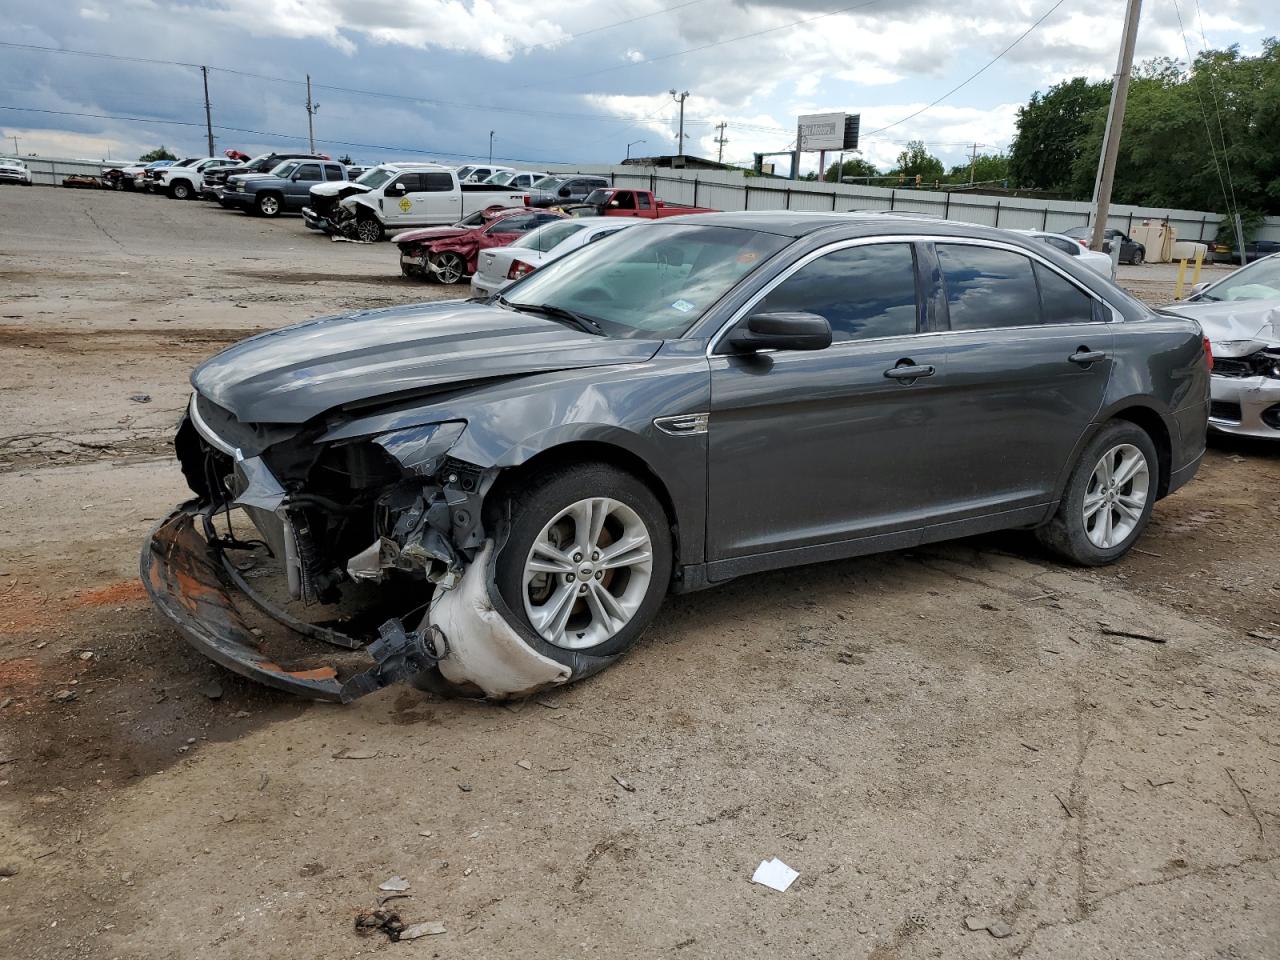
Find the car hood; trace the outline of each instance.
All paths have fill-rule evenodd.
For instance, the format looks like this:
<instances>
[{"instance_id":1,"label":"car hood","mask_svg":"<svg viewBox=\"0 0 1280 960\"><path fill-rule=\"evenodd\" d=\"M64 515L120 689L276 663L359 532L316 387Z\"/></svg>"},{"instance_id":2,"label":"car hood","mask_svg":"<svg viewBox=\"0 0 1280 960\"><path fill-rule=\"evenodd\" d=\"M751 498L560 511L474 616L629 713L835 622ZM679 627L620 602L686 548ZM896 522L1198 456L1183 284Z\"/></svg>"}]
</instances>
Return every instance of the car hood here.
<instances>
[{"instance_id":1,"label":"car hood","mask_svg":"<svg viewBox=\"0 0 1280 960\"><path fill-rule=\"evenodd\" d=\"M1211 343L1214 355L1226 358L1246 356L1266 346L1280 346L1280 301L1270 300L1200 301L1181 302L1163 307L1160 311L1197 320Z\"/></svg>"},{"instance_id":2,"label":"car hood","mask_svg":"<svg viewBox=\"0 0 1280 960\"><path fill-rule=\"evenodd\" d=\"M353 181L328 181L311 187L310 194L319 197L335 197L342 191L354 191L360 193L368 192L370 188L362 184L358 184Z\"/></svg>"},{"instance_id":3,"label":"car hood","mask_svg":"<svg viewBox=\"0 0 1280 960\"><path fill-rule=\"evenodd\" d=\"M408 230L397 233L391 238L391 242L397 244L430 241L458 237L472 232L472 228L463 228L447 226Z\"/></svg>"},{"instance_id":4,"label":"car hood","mask_svg":"<svg viewBox=\"0 0 1280 960\"><path fill-rule=\"evenodd\" d=\"M247 423L301 423L338 406L393 400L467 384L535 373L646 361L656 353L662 341L606 338L583 333L541 316L520 313L487 304L457 301L433 304L418 304L317 319L255 336L230 347L198 366L190 377L195 390Z\"/></svg>"}]
</instances>

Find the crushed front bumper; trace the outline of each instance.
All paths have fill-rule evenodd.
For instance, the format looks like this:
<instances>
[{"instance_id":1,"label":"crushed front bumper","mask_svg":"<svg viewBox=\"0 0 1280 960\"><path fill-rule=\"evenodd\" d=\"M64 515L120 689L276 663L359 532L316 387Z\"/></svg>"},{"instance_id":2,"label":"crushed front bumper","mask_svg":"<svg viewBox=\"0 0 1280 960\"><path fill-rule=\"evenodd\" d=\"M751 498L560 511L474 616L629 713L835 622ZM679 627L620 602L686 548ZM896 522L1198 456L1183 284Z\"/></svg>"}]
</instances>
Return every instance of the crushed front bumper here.
<instances>
[{"instance_id":1,"label":"crushed front bumper","mask_svg":"<svg viewBox=\"0 0 1280 960\"><path fill-rule=\"evenodd\" d=\"M1238 377L1215 375L1211 378L1211 410L1208 425L1215 430L1235 435L1269 439L1280 439L1280 379L1260 376Z\"/></svg>"},{"instance_id":2,"label":"crushed front bumper","mask_svg":"<svg viewBox=\"0 0 1280 960\"><path fill-rule=\"evenodd\" d=\"M225 565L220 549L199 532L196 522L204 513L194 501L179 508L154 528L141 550L140 577L155 606L198 651L229 670L269 686L311 699L345 703L432 667L437 657L419 636L405 634L396 620L384 625L380 637L362 650L350 650L358 644L335 639L331 641L349 650L299 658L285 666L264 650L263 632L252 629L232 595L234 590L246 600L263 603L238 589ZM324 629L301 623L263 605L261 609L277 621L276 627L304 641L320 636Z\"/></svg>"}]
</instances>

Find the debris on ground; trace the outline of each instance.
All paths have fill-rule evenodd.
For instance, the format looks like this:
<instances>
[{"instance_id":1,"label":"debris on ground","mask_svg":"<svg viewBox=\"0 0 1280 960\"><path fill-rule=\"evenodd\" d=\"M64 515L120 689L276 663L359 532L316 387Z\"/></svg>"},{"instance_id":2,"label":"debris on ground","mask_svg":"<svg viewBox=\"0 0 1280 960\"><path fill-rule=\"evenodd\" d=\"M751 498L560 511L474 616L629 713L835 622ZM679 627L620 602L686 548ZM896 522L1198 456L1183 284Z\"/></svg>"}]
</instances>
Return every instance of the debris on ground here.
<instances>
[{"instance_id":1,"label":"debris on ground","mask_svg":"<svg viewBox=\"0 0 1280 960\"><path fill-rule=\"evenodd\" d=\"M974 932L986 929L991 921L975 916L970 916L965 918L965 926L969 931Z\"/></svg>"},{"instance_id":2,"label":"debris on ground","mask_svg":"<svg viewBox=\"0 0 1280 960\"><path fill-rule=\"evenodd\" d=\"M200 685L199 692L210 700L219 700L223 695L223 688L217 680L213 680Z\"/></svg>"},{"instance_id":3,"label":"debris on ground","mask_svg":"<svg viewBox=\"0 0 1280 960\"><path fill-rule=\"evenodd\" d=\"M1164 644L1168 642L1165 638L1142 632L1115 628L1105 623L1100 623L1100 632L1105 636L1110 636L1122 638L1138 639L1158 644Z\"/></svg>"},{"instance_id":4,"label":"debris on ground","mask_svg":"<svg viewBox=\"0 0 1280 960\"><path fill-rule=\"evenodd\" d=\"M68 703L76 700L78 696L76 692L66 689L62 689L53 694L52 701L59 703Z\"/></svg>"},{"instance_id":5,"label":"debris on ground","mask_svg":"<svg viewBox=\"0 0 1280 960\"><path fill-rule=\"evenodd\" d=\"M152 397L148 394L133 394L129 399L134 402L143 404L152 402Z\"/></svg>"},{"instance_id":6,"label":"debris on ground","mask_svg":"<svg viewBox=\"0 0 1280 960\"><path fill-rule=\"evenodd\" d=\"M378 889L385 892L402 892L408 890L410 886L409 881L397 875L392 877L380 884Z\"/></svg>"},{"instance_id":7,"label":"debris on ground","mask_svg":"<svg viewBox=\"0 0 1280 960\"><path fill-rule=\"evenodd\" d=\"M989 924L986 929L991 936L998 939L1003 939L1012 935L1012 929L1008 924L1001 920L996 920Z\"/></svg>"},{"instance_id":8,"label":"debris on ground","mask_svg":"<svg viewBox=\"0 0 1280 960\"><path fill-rule=\"evenodd\" d=\"M392 942L398 940L404 927L399 914L394 910L379 907L371 909L364 909L358 912L355 919L355 928L358 933L365 935L375 932L384 932Z\"/></svg>"},{"instance_id":9,"label":"debris on ground","mask_svg":"<svg viewBox=\"0 0 1280 960\"><path fill-rule=\"evenodd\" d=\"M20 868L15 864L0 864L0 877L6 878L15 876L19 874Z\"/></svg>"},{"instance_id":10,"label":"debris on ground","mask_svg":"<svg viewBox=\"0 0 1280 960\"><path fill-rule=\"evenodd\" d=\"M532 770L533 766L531 762L523 759L516 762L516 766L527 771Z\"/></svg>"},{"instance_id":11,"label":"debris on ground","mask_svg":"<svg viewBox=\"0 0 1280 960\"><path fill-rule=\"evenodd\" d=\"M374 759L379 755L379 751L375 750L361 749L353 749L345 748L333 754L333 759L342 760L361 760Z\"/></svg>"},{"instance_id":12,"label":"debris on ground","mask_svg":"<svg viewBox=\"0 0 1280 960\"><path fill-rule=\"evenodd\" d=\"M80 660L84 661L88 661L94 659L94 652L90 650L85 650L78 655Z\"/></svg>"},{"instance_id":13,"label":"debris on ground","mask_svg":"<svg viewBox=\"0 0 1280 960\"><path fill-rule=\"evenodd\" d=\"M627 792L635 792L635 787L623 778L617 775L613 775L612 779Z\"/></svg>"},{"instance_id":14,"label":"debris on ground","mask_svg":"<svg viewBox=\"0 0 1280 960\"><path fill-rule=\"evenodd\" d=\"M398 940L412 940L427 936L443 935L446 931L444 924L439 921L430 921L412 925L402 930L399 935Z\"/></svg>"},{"instance_id":15,"label":"debris on ground","mask_svg":"<svg viewBox=\"0 0 1280 960\"><path fill-rule=\"evenodd\" d=\"M775 857L761 862L751 877L751 882L766 886L778 892L785 892L799 875L797 871L793 869Z\"/></svg>"}]
</instances>

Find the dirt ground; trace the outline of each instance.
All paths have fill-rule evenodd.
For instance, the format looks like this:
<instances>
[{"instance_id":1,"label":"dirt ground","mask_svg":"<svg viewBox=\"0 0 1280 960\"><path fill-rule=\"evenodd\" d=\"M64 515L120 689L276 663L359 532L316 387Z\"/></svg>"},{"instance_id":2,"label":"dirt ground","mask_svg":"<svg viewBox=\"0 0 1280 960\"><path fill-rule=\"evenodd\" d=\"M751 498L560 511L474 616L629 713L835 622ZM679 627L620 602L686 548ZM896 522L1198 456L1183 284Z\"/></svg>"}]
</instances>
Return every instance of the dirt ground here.
<instances>
[{"instance_id":1,"label":"dirt ground","mask_svg":"<svg viewBox=\"0 0 1280 960\"><path fill-rule=\"evenodd\" d=\"M190 365L242 335L324 313L427 298L444 291L401 280L390 247L328 243L291 217L267 222L198 202L52 189L0 190L0 896L0 953L17 958L501 957L1038 958L1269 958L1280 952L1280 446L1216 440L1196 481L1158 506L1142 548L1114 567L1091 571L1059 566L1020 533L746 578L719 589L670 601L644 642L613 670L551 696L507 708L392 689L344 708L305 704L246 683L199 657L153 615L135 576L139 545L150 524L186 493L166 445L187 396ZM352 920L393 874L409 881L408 897L388 902L407 922L440 921L446 932L407 943L356 934ZM800 873L783 894L748 882L758 862L776 855ZM1170 269L1126 268L1121 279L1152 301L1171 295ZM1162 641L1104 634L1100 622Z\"/></svg>"}]
</instances>

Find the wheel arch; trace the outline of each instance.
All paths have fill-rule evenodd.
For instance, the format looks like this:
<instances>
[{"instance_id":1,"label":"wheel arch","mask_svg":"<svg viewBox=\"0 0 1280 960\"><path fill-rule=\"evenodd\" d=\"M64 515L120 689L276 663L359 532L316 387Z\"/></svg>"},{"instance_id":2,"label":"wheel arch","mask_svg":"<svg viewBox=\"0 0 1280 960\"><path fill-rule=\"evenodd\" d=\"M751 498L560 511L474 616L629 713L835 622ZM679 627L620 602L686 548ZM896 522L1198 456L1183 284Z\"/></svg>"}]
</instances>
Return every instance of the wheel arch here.
<instances>
[{"instance_id":1,"label":"wheel arch","mask_svg":"<svg viewBox=\"0 0 1280 960\"><path fill-rule=\"evenodd\" d=\"M1168 493L1172 471L1172 438L1169 428L1161 414L1149 405L1131 404L1112 411L1108 419L1126 421L1130 422L1144 430L1152 440L1157 452L1158 470L1157 499L1162 498Z\"/></svg>"}]
</instances>

